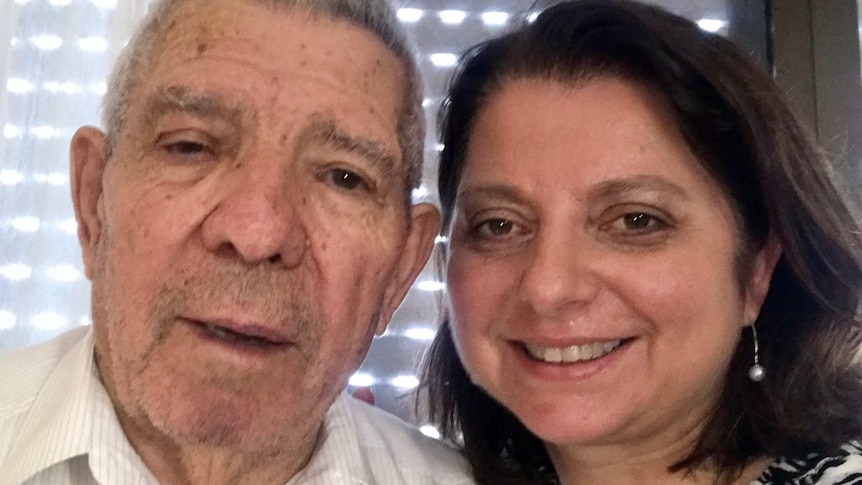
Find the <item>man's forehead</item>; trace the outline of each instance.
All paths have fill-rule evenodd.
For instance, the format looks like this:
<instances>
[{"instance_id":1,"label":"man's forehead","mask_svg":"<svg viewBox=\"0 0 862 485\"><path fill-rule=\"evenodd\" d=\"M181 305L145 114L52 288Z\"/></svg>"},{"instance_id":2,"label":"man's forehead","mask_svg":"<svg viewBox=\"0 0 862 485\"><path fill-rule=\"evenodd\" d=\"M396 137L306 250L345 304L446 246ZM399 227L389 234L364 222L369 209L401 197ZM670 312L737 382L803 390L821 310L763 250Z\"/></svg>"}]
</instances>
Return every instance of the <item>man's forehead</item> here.
<instances>
[{"instance_id":1,"label":"man's forehead","mask_svg":"<svg viewBox=\"0 0 862 485\"><path fill-rule=\"evenodd\" d=\"M371 31L366 28L328 14L312 12L308 6L273 6L275 2L259 0L187 0L167 19L154 47L150 64L152 68L206 55L220 55L219 46L230 46L233 55L259 56L272 69L285 68L309 72L323 65L339 78L349 78L351 85L380 98L394 98L399 111L403 98L398 95L406 87L405 68L398 56Z\"/></svg>"},{"instance_id":2,"label":"man's forehead","mask_svg":"<svg viewBox=\"0 0 862 485\"><path fill-rule=\"evenodd\" d=\"M278 37L283 40L285 33L291 31L282 24L289 23L296 25L300 23L312 29L323 29L332 27L342 20L324 12L314 10L310 7L293 5L283 2L260 0L186 0L180 4L167 20L159 33L160 42L184 40L190 35L197 40L243 37L254 35L260 37ZM342 31L350 30L367 35L376 36L362 27L346 23L336 27ZM307 39L308 43L312 43L315 39Z\"/></svg>"}]
</instances>

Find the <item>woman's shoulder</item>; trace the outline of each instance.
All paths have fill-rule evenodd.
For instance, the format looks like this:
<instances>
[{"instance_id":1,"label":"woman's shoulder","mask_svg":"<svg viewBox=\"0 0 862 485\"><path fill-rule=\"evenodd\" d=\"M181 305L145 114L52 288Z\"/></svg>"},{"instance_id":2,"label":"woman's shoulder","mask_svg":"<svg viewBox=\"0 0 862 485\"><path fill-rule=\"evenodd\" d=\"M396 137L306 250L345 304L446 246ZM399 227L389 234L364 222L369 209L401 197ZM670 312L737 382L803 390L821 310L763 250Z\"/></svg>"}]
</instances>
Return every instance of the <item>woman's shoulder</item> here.
<instances>
[{"instance_id":1,"label":"woman's shoulder","mask_svg":"<svg viewBox=\"0 0 862 485\"><path fill-rule=\"evenodd\" d=\"M801 457L792 458L784 457L775 460L761 476L758 480L750 483L754 485L862 485L862 440L853 440L841 446L833 453L824 454L818 453L811 453Z\"/></svg>"}]
</instances>

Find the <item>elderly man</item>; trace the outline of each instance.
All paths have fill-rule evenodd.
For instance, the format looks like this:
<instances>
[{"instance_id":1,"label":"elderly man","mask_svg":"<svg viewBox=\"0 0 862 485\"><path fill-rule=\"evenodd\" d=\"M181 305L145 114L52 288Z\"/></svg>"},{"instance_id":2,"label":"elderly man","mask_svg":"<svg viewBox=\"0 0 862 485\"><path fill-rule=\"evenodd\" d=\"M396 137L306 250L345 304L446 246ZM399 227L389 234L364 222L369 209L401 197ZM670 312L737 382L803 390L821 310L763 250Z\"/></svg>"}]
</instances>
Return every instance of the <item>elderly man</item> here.
<instances>
[{"instance_id":1,"label":"elderly man","mask_svg":"<svg viewBox=\"0 0 862 485\"><path fill-rule=\"evenodd\" d=\"M467 483L466 465L454 452L391 417L343 394L348 376L361 364L374 334L380 334L428 257L438 225L437 211L427 204L411 205L410 190L420 178L423 129L416 68L384 0L165 0L158 3L125 51L113 75L105 107L106 134L86 126L71 140L72 194L86 274L92 280L92 329L73 331L41 346L18 351L0 360L0 484L168 483L173 484L439 484Z\"/></svg>"}]
</instances>

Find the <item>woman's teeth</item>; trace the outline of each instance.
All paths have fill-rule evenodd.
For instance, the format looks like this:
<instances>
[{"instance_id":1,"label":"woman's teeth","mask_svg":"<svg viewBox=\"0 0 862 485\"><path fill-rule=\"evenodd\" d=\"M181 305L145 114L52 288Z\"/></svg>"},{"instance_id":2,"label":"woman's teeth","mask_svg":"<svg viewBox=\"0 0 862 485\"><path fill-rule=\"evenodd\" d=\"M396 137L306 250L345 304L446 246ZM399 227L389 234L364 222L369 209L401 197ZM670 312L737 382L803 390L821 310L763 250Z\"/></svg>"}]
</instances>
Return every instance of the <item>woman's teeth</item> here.
<instances>
[{"instance_id":1,"label":"woman's teeth","mask_svg":"<svg viewBox=\"0 0 862 485\"><path fill-rule=\"evenodd\" d=\"M545 347L537 345L525 344L526 349L529 355L534 359L550 363L569 363L593 360L608 354L621 345L622 340L614 340L612 341L562 347Z\"/></svg>"}]
</instances>

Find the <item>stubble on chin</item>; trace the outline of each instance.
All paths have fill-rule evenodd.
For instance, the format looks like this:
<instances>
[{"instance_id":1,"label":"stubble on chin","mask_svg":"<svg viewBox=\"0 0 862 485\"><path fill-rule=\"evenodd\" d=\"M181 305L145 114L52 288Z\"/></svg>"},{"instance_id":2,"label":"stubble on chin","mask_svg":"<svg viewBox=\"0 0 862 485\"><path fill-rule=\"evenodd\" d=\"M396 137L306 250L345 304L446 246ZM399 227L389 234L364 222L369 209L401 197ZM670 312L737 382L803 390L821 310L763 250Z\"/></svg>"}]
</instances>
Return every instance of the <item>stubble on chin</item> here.
<instances>
[{"instance_id":1,"label":"stubble on chin","mask_svg":"<svg viewBox=\"0 0 862 485\"><path fill-rule=\"evenodd\" d=\"M300 377L273 390L273 376L245 376L226 364L190 362L200 368L170 368L182 364L183 356L177 354L176 340L168 343L180 317L204 313L221 308L251 308L264 322L278 322L296 345L295 362L301 363L297 372L313 371L320 351L323 312L314 302L315 289L293 274L287 274L277 268L228 264L201 265L163 284L148 307L142 322L136 326L128 320L122 306L106 300L106 280L94 284L94 300L104 303L93 307L94 321L105 327L102 344L97 347L97 360L103 379L117 406L122 420L150 435L161 435L178 443L259 450L276 448L287 430L307 434L316 432L316 428L303 431L310 417L321 405L301 396L329 397L333 383L308 381ZM298 403L307 409L284 409L283 402Z\"/></svg>"}]
</instances>

